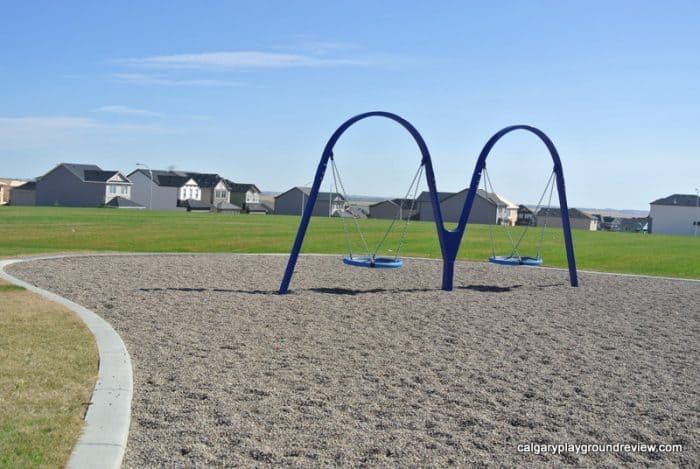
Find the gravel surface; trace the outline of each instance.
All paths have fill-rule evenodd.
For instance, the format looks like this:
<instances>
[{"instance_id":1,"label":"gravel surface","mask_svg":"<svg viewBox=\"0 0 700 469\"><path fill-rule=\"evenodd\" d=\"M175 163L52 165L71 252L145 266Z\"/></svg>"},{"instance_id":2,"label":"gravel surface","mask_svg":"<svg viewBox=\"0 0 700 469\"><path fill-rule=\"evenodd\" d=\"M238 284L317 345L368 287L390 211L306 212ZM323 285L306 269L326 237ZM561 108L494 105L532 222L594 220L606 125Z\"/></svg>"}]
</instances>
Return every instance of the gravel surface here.
<instances>
[{"instance_id":1,"label":"gravel surface","mask_svg":"<svg viewBox=\"0 0 700 469\"><path fill-rule=\"evenodd\" d=\"M483 464L513 466L572 463L585 466L654 465L695 465L699 458L700 320L700 282L580 274L581 288L570 288L566 271L507 267L478 263L458 263L453 292L440 292L441 263L407 259L403 269L381 270L346 267L337 257L301 257L288 296L275 295L287 258L279 256L195 255L86 257L30 262L9 267L8 272L90 308L110 322L125 341L133 360L135 389L125 467L285 466L438 466ZM518 453L518 445L527 444L682 444L683 453L632 452L540 454Z\"/></svg>"}]
</instances>

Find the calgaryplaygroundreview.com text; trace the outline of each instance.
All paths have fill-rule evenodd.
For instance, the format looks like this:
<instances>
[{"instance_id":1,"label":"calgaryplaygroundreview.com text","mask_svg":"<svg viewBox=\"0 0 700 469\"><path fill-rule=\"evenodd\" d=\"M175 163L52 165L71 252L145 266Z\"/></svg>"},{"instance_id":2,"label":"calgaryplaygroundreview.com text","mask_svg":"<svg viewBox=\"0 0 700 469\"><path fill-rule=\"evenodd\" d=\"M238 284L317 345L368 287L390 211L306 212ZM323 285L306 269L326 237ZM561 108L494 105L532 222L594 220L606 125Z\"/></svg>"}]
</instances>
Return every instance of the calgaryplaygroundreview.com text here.
<instances>
[{"instance_id":1,"label":"calgaryplaygroundreview.com text","mask_svg":"<svg viewBox=\"0 0 700 469\"><path fill-rule=\"evenodd\" d=\"M572 453L582 455L600 453L628 453L632 452L649 453L674 453L683 451L682 444L658 444L636 443L593 444L585 444L563 443L555 444L533 443L526 443L517 445L517 453L530 453L538 455Z\"/></svg>"}]
</instances>

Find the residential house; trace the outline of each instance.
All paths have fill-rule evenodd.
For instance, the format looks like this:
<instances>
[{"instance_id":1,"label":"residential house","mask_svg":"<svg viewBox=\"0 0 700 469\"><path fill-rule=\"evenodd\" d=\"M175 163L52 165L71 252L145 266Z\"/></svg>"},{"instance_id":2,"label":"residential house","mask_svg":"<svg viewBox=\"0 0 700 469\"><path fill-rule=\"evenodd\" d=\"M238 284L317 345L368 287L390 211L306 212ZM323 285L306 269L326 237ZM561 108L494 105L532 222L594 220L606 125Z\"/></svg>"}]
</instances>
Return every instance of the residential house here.
<instances>
[{"instance_id":1,"label":"residential house","mask_svg":"<svg viewBox=\"0 0 700 469\"><path fill-rule=\"evenodd\" d=\"M535 213L531 209L526 206L521 204L518 207L516 220L515 225L520 226L536 226L537 220Z\"/></svg>"},{"instance_id":2,"label":"residential house","mask_svg":"<svg viewBox=\"0 0 700 469\"><path fill-rule=\"evenodd\" d=\"M243 206L234 201L234 193L232 190L233 183L217 174L206 173L186 172L185 174L190 177L197 183L201 190L201 200L198 202L191 201L186 204L188 211L209 209L213 212L235 214L240 214ZM249 209L254 209L251 202Z\"/></svg>"},{"instance_id":3,"label":"residential house","mask_svg":"<svg viewBox=\"0 0 700 469\"><path fill-rule=\"evenodd\" d=\"M416 200L416 208L418 212L418 219L422 221L433 221L434 219L432 201L429 191L423 191ZM455 194L451 192L437 192L438 198L440 203L447 198Z\"/></svg>"},{"instance_id":4,"label":"residential house","mask_svg":"<svg viewBox=\"0 0 700 469\"><path fill-rule=\"evenodd\" d=\"M17 206L32 206L36 205L36 181L30 181L12 189L10 203L10 205Z\"/></svg>"},{"instance_id":5,"label":"residential house","mask_svg":"<svg viewBox=\"0 0 700 469\"><path fill-rule=\"evenodd\" d=\"M220 202L229 202L229 195L227 186L224 179L217 174L208 173L186 172L176 172L173 173L188 177L194 180L201 192L198 201L208 204L210 208Z\"/></svg>"},{"instance_id":6,"label":"residential house","mask_svg":"<svg viewBox=\"0 0 700 469\"><path fill-rule=\"evenodd\" d=\"M700 199L698 195L680 194L674 194L667 197L656 200L650 203L650 216L651 220L650 233L659 234L684 235L696 235L700 234Z\"/></svg>"},{"instance_id":7,"label":"residential house","mask_svg":"<svg viewBox=\"0 0 700 469\"><path fill-rule=\"evenodd\" d=\"M309 197L311 189L307 187L294 187L283 193L275 196L275 204L274 213L278 215L302 215ZM335 212L343 210L345 199L341 194L333 192L319 192L317 199L312 212L312 216L323 216L327 217L332 216Z\"/></svg>"},{"instance_id":8,"label":"residential house","mask_svg":"<svg viewBox=\"0 0 700 469\"><path fill-rule=\"evenodd\" d=\"M370 218L387 219L393 220L394 219L418 219L418 204L417 200L411 199L403 199L399 198L397 199L387 200L373 204L369 206L369 214Z\"/></svg>"},{"instance_id":9,"label":"residential house","mask_svg":"<svg viewBox=\"0 0 700 469\"><path fill-rule=\"evenodd\" d=\"M518 216L519 206L510 201L499 194L495 193L492 194L500 203L498 207L499 212L497 215L497 224L506 224L511 226L515 226Z\"/></svg>"},{"instance_id":10,"label":"residential house","mask_svg":"<svg viewBox=\"0 0 700 469\"><path fill-rule=\"evenodd\" d=\"M11 197L11 193L14 188L23 185L28 181L9 179L0 179L0 205L4 205L9 204Z\"/></svg>"},{"instance_id":11,"label":"residential house","mask_svg":"<svg viewBox=\"0 0 700 469\"><path fill-rule=\"evenodd\" d=\"M610 231L617 232L621 231L621 224L623 219L619 217L610 216L598 214L592 214L592 217L598 220L598 230L603 231Z\"/></svg>"},{"instance_id":12,"label":"residential house","mask_svg":"<svg viewBox=\"0 0 700 469\"><path fill-rule=\"evenodd\" d=\"M226 180L227 185L230 192L230 203L240 206L246 212L250 214L265 214L269 213L273 210L261 203L260 198L261 191L256 185L244 183L235 183L229 180Z\"/></svg>"},{"instance_id":13,"label":"residential house","mask_svg":"<svg viewBox=\"0 0 700 469\"><path fill-rule=\"evenodd\" d=\"M504 203L494 194L478 189L469 216L468 223L485 224L496 224L501 222L503 218L508 216L509 210L508 206ZM440 195L447 193L439 193L440 205L444 222L458 223L466 201L468 189L465 189L459 192L450 194L440 198ZM434 221L434 215L431 203L422 203L419 215L421 221ZM429 193L425 192L420 195L428 194L429 200Z\"/></svg>"},{"instance_id":14,"label":"residential house","mask_svg":"<svg viewBox=\"0 0 700 469\"><path fill-rule=\"evenodd\" d=\"M569 208L569 218L571 229L576 229L594 231L598 231L598 219L576 208ZM542 208L537 213L537 222L538 226L557 227L562 227L562 217L560 208L553 208Z\"/></svg>"},{"instance_id":15,"label":"residential house","mask_svg":"<svg viewBox=\"0 0 700 469\"><path fill-rule=\"evenodd\" d=\"M650 217L633 217L629 218L619 218L619 231L626 232L638 232L647 233L650 225Z\"/></svg>"},{"instance_id":16,"label":"residential house","mask_svg":"<svg viewBox=\"0 0 700 469\"><path fill-rule=\"evenodd\" d=\"M191 209L191 204L184 204L188 200L201 201L202 191L196 181L185 173L172 171L137 169L127 176L133 182L132 200L137 203L153 210L176 210ZM207 203L207 209L211 209L211 204Z\"/></svg>"},{"instance_id":17,"label":"residential house","mask_svg":"<svg viewBox=\"0 0 700 469\"><path fill-rule=\"evenodd\" d=\"M132 183L118 171L111 170L107 171L102 169L95 165L61 163L36 181L36 205L56 205L74 207L96 207L105 205L113 198L119 196L130 200Z\"/></svg>"}]
</instances>

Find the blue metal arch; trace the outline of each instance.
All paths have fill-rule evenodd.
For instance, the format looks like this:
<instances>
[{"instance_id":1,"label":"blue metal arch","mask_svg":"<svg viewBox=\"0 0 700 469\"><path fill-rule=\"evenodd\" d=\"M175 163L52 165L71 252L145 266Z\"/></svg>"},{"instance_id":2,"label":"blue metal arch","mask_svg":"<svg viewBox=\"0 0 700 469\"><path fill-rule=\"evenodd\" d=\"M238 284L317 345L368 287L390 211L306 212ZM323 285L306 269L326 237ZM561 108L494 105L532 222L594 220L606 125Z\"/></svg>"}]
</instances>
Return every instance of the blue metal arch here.
<instances>
[{"instance_id":1,"label":"blue metal arch","mask_svg":"<svg viewBox=\"0 0 700 469\"><path fill-rule=\"evenodd\" d=\"M475 166L464 207L457 227L453 231L445 228L436 188L435 178L429 151L422 137L410 123L396 114L380 111L375 111L357 115L349 119L337 129L326 144L316 172L312 189L307 201L295 240L279 291L280 295L287 293L302 244L326 169L334 147L340 137L350 126L363 119L375 116L388 118L402 125L412 136L420 149L431 199L437 232L440 244L443 261L442 290L450 291L453 289L454 265L476 194L487 157L496 142L510 132L520 129L530 131L539 137L546 145L553 159L562 216L562 221L571 285L575 287L578 283L565 190L562 166L557 150L547 135L535 127L524 125L516 125L504 128L492 136L482 150Z\"/></svg>"},{"instance_id":2,"label":"blue metal arch","mask_svg":"<svg viewBox=\"0 0 700 469\"><path fill-rule=\"evenodd\" d=\"M565 185L561 161L557 149L547 135L537 128L526 125L513 125L500 130L489 139L478 157L463 210L461 214L458 226L454 231L459 237L458 246L466 227L467 223L488 155L496 143L505 135L516 130L526 130L538 136L546 146L549 151L553 161L562 219L562 224L571 286L576 287L578 283L577 273L570 225L568 205L565 192ZM445 278L443 278L443 289L451 290L445 287Z\"/></svg>"},{"instance_id":3,"label":"blue metal arch","mask_svg":"<svg viewBox=\"0 0 700 469\"><path fill-rule=\"evenodd\" d=\"M438 198L434 173L428 148L422 137L412 124L398 115L382 111L374 111L357 115L344 122L333 134L324 148L315 176L311 192L307 200L300 224L281 284L279 293L284 294L288 293L289 286L308 225L327 167L328 161L332 156L333 148L342 134L351 126L361 120L374 116L387 118L396 122L405 128L412 135L420 150L422 158L421 163L425 168L425 173L430 194L443 257L445 257L446 247L442 235L444 231L443 220Z\"/></svg>"}]
</instances>

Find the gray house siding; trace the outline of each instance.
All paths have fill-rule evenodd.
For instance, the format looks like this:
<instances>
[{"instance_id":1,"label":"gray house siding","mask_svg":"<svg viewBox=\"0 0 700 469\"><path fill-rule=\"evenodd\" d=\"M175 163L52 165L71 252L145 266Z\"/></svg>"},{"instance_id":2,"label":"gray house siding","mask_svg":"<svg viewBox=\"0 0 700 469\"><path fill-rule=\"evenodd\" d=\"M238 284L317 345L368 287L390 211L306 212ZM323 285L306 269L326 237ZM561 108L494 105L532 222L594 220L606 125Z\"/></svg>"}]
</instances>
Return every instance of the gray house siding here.
<instances>
[{"instance_id":1,"label":"gray house siding","mask_svg":"<svg viewBox=\"0 0 700 469\"><path fill-rule=\"evenodd\" d=\"M569 218L571 229L575 229L595 231L598 225L598 220L583 212L575 208L569 208ZM561 210L558 208L543 208L538 211L537 222L537 226L545 226L553 228L562 228L562 219Z\"/></svg>"},{"instance_id":2,"label":"gray house siding","mask_svg":"<svg viewBox=\"0 0 700 469\"><path fill-rule=\"evenodd\" d=\"M184 210L184 208L177 206L178 196L178 187L161 187L151 181L149 177L140 171L136 171L129 175L129 179L133 184L131 193L132 195L131 200L147 208L151 208L154 210ZM150 189L152 188L152 204L148 205L151 195Z\"/></svg>"},{"instance_id":3,"label":"gray house siding","mask_svg":"<svg viewBox=\"0 0 700 469\"><path fill-rule=\"evenodd\" d=\"M302 210L301 206L305 206L308 197L305 193L297 189L293 189L275 197L275 206L274 213L280 215L300 215Z\"/></svg>"},{"instance_id":4,"label":"gray house siding","mask_svg":"<svg viewBox=\"0 0 700 469\"><path fill-rule=\"evenodd\" d=\"M497 208L496 204L477 194L476 196L469 216L468 223L483 224L496 224L497 220ZM466 189L442 200L441 207L444 222L456 223L458 222L465 204L468 190ZM435 221L432 204L423 202L420 208L420 221Z\"/></svg>"},{"instance_id":5,"label":"gray house siding","mask_svg":"<svg viewBox=\"0 0 700 469\"><path fill-rule=\"evenodd\" d=\"M399 203L391 200L387 200L382 202L370 205L369 210L369 214L370 218L383 219L388 219L392 220L397 218L399 216L399 212L401 208ZM406 218L415 216L419 211L415 208L419 205L410 201L406 201L402 210L401 211L401 218L405 220ZM411 205L413 205L413 210L411 210Z\"/></svg>"},{"instance_id":6,"label":"gray house siding","mask_svg":"<svg viewBox=\"0 0 700 469\"><path fill-rule=\"evenodd\" d=\"M36 199L36 205L46 206L57 205L71 207L97 207L105 203L105 184L89 182L83 182L67 169L63 166L59 166L45 175L37 182Z\"/></svg>"},{"instance_id":7,"label":"gray house siding","mask_svg":"<svg viewBox=\"0 0 700 469\"><path fill-rule=\"evenodd\" d=\"M214 203L214 189L209 187L204 187L200 186L201 195L200 196L200 200L207 203L212 204Z\"/></svg>"},{"instance_id":8,"label":"gray house siding","mask_svg":"<svg viewBox=\"0 0 700 469\"><path fill-rule=\"evenodd\" d=\"M293 188L275 198L275 206L274 213L278 215L295 215L300 216L302 212L302 205L304 208L308 200L308 195L297 188ZM319 194L312 212L312 216L323 216L328 217L330 204L329 197Z\"/></svg>"},{"instance_id":9,"label":"gray house siding","mask_svg":"<svg viewBox=\"0 0 700 469\"><path fill-rule=\"evenodd\" d=\"M36 205L36 189L21 189L15 188L11 193L10 205L15 206L32 206Z\"/></svg>"},{"instance_id":10,"label":"gray house siding","mask_svg":"<svg viewBox=\"0 0 700 469\"><path fill-rule=\"evenodd\" d=\"M570 216L569 220L571 229L582 230L587 230L594 231L592 224L592 219L588 218L572 217ZM546 220L546 226L550 228L562 228L563 224L562 223L561 215L559 214L553 216L548 216ZM542 227L545 223L545 219L542 215L538 217L538 225Z\"/></svg>"},{"instance_id":11,"label":"gray house siding","mask_svg":"<svg viewBox=\"0 0 700 469\"><path fill-rule=\"evenodd\" d=\"M397 217L400 207L396 204L388 200L369 206L369 214L371 218L384 219L393 219Z\"/></svg>"},{"instance_id":12,"label":"gray house siding","mask_svg":"<svg viewBox=\"0 0 700 469\"><path fill-rule=\"evenodd\" d=\"M477 194L474 200L468 220L468 223L483 224L497 224L497 205L493 202L488 200ZM447 199L442 202L442 206L443 216L446 222L458 222L466 200L468 190L464 190Z\"/></svg>"}]
</instances>

